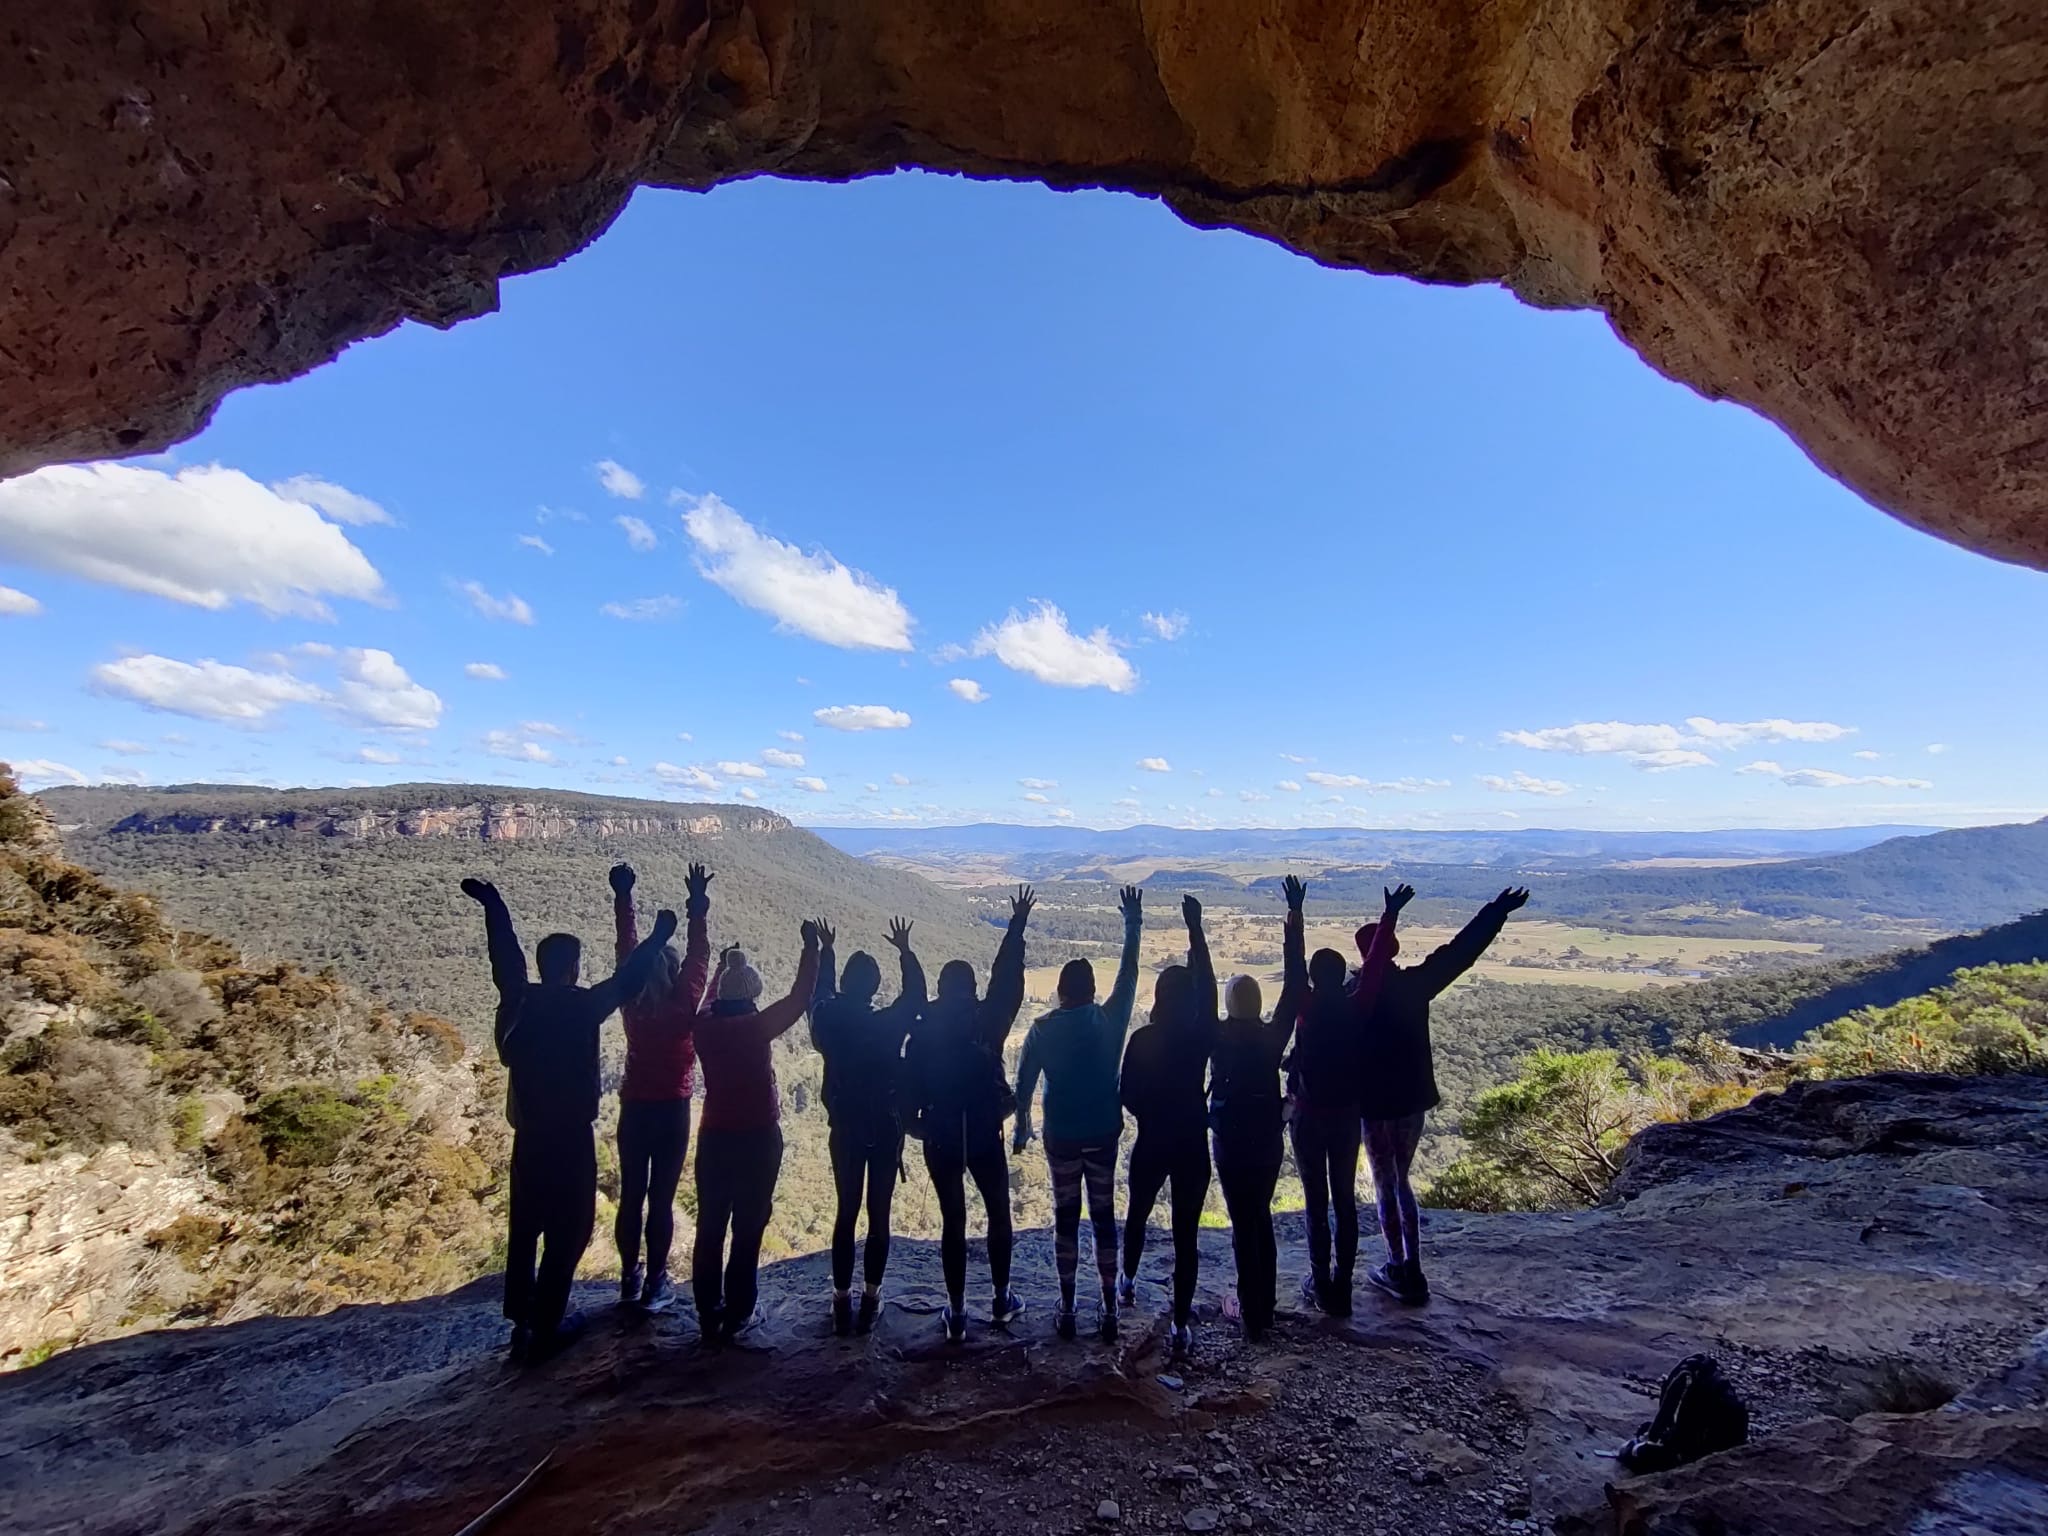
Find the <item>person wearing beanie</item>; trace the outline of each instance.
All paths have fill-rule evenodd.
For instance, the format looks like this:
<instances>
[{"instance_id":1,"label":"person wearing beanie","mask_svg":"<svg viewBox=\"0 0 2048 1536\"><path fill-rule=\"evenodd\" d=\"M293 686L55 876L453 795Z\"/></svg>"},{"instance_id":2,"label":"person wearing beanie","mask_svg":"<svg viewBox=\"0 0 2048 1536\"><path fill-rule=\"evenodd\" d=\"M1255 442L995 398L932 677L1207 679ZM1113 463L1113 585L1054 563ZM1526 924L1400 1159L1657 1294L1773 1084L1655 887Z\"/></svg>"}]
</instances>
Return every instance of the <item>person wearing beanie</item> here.
<instances>
[{"instance_id":1,"label":"person wearing beanie","mask_svg":"<svg viewBox=\"0 0 2048 1536\"><path fill-rule=\"evenodd\" d=\"M1430 1298L1419 1254L1419 1212L1409 1175L1428 1112L1441 1101L1434 1075L1428 1012L1434 999L1466 972L1500 933L1508 916L1529 901L1527 888L1509 888L1490 902L1455 936L1412 968L1391 965L1399 940L1384 942L1369 924L1355 936L1362 955L1383 950L1389 963L1368 1016L1359 1054L1359 1106L1388 1260L1368 1272L1369 1283L1406 1304L1419 1306Z\"/></svg>"},{"instance_id":2,"label":"person wearing beanie","mask_svg":"<svg viewBox=\"0 0 2048 1536\"><path fill-rule=\"evenodd\" d=\"M1102 1298L1100 1333L1105 1342L1117 1339L1117 1226L1113 1203L1113 1186L1123 1117L1119 1094L1119 1064L1135 1001L1139 941L1142 924L1142 891L1133 884L1119 893L1125 934L1116 982L1106 1003L1096 1003L1094 970L1087 960L1074 960L1062 969L1057 985L1058 1007L1032 1023L1022 1051L1016 1088L1017 1116L1012 1150L1021 1152L1034 1137L1032 1104L1041 1075L1046 1082L1045 1141L1055 1203L1055 1253L1061 1296L1055 1327L1062 1338L1074 1338L1079 1225L1084 1187L1093 1231Z\"/></svg>"},{"instance_id":3,"label":"person wearing beanie","mask_svg":"<svg viewBox=\"0 0 2048 1536\"><path fill-rule=\"evenodd\" d=\"M703 1338L713 1345L729 1341L751 1322L757 1298L759 1252L770 1217L783 1152L779 1092L772 1060L772 1043L803 1017L815 992L821 949L820 925L809 920L802 924L802 953L792 991L764 1008L757 1005L764 986L758 972L736 946L724 951L713 987L714 1001L699 1014L695 1028L696 1051L704 1072L705 1102L699 1129L696 1174L698 1209L692 1268L692 1286Z\"/></svg>"},{"instance_id":4,"label":"person wearing beanie","mask_svg":"<svg viewBox=\"0 0 2048 1536\"><path fill-rule=\"evenodd\" d=\"M1182 908L1189 943L1187 964L1167 966L1158 976L1149 1022L1131 1035L1123 1060L1119 1088L1121 1104L1134 1115L1138 1129L1129 1164L1129 1201L1123 1233L1123 1271L1117 1298L1125 1307L1135 1304L1135 1284L1150 1216L1162 1187L1171 1181L1171 1224L1174 1244L1172 1353L1184 1357L1192 1346L1193 1301L1198 1277L1200 1220L1213 1174L1205 1128L1205 1079L1218 1028L1217 991L1198 898L1185 895Z\"/></svg>"},{"instance_id":5,"label":"person wearing beanie","mask_svg":"<svg viewBox=\"0 0 2048 1536\"><path fill-rule=\"evenodd\" d=\"M988 1224L986 1247L992 1285L991 1322L1005 1328L1024 1308L1011 1284L1012 1220L1008 1167L1002 1143L1002 1125L1015 1104L1003 1062L1004 1047L1023 1002L1025 987L1025 932L1036 898L1030 886L1020 886L1011 901L1011 917L990 969L985 994L977 998L974 969L966 960L950 960L939 970L935 996L916 1021L904 1055L905 1106L910 1132L922 1142L924 1163L940 1206L942 1274L948 1298L941 1321L949 1344L964 1342L967 1251L966 1182L971 1178L982 1200Z\"/></svg>"},{"instance_id":6,"label":"person wearing beanie","mask_svg":"<svg viewBox=\"0 0 2048 1536\"><path fill-rule=\"evenodd\" d=\"M1294 978L1302 987L1294 1050L1288 1061L1293 1150L1304 1188L1311 1272L1303 1282L1303 1299L1330 1315L1349 1316L1358 1237L1356 1182L1361 1140L1359 1097L1361 1036L1391 956L1396 915L1414 894L1411 886L1385 891L1385 909L1357 982L1348 987L1345 960L1336 950L1320 949L1308 960L1304 975ZM1335 1240L1333 1256L1331 1224L1334 1216Z\"/></svg>"},{"instance_id":7,"label":"person wearing beanie","mask_svg":"<svg viewBox=\"0 0 2048 1536\"><path fill-rule=\"evenodd\" d=\"M847 959L843 980L837 971L834 930L820 922L822 950L810 1027L812 1042L824 1062L823 1093L829 1124L828 1147L836 1198L832 1243L833 1319L835 1334L868 1333L876 1319L890 1245L891 1204L902 1158L904 1136L898 1104L904 1045L926 1000L925 972L910 946L911 923L897 917L888 928L888 940L899 954L901 983L896 999L883 1008L874 1005L882 974L873 956L859 950ZM863 1270L865 1283L856 1323L851 1293L858 1221L865 1194L868 1228Z\"/></svg>"},{"instance_id":8,"label":"person wearing beanie","mask_svg":"<svg viewBox=\"0 0 2048 1536\"><path fill-rule=\"evenodd\" d=\"M704 1001L710 957L707 924L711 875L703 865L692 863L686 877L687 948L680 961L670 947L661 951L661 963L644 991L621 1008L628 1051L621 1083L617 1143L620 1166L620 1198L613 1232L621 1263L621 1304L661 1309L670 1297L668 1262L674 1234L674 1198L687 1159L694 1078L693 1028ZM623 862L611 870L618 961L623 965L639 944L633 893L637 875ZM646 1267L640 1264L644 1212Z\"/></svg>"}]
</instances>

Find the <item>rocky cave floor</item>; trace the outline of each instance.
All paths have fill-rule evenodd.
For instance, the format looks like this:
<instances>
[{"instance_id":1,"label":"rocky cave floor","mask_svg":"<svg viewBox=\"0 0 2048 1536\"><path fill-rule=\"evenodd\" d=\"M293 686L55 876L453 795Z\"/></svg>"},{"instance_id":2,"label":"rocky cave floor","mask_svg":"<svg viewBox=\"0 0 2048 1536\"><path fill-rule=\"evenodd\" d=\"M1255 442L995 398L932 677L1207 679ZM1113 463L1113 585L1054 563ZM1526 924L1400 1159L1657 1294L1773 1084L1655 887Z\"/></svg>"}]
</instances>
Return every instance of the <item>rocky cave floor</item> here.
<instances>
[{"instance_id":1,"label":"rocky cave floor","mask_svg":"<svg viewBox=\"0 0 2048 1536\"><path fill-rule=\"evenodd\" d=\"M941 1341L936 1244L898 1242L882 1324L865 1340L830 1337L822 1255L766 1271L762 1323L740 1348L703 1350L686 1304L650 1321L621 1316L600 1285L582 1288L592 1332L556 1361L524 1372L506 1365L493 1281L418 1303L117 1339L0 1380L0 1499L9 1532L136 1536L352 1530L454 1536L543 1459L550 1465L490 1528L511 1533L1166 1531L1391 1532L2037 1536L2048 1527L2048 1080L1889 1078L1810 1086L1700 1124L1654 1130L1634 1147L1615 1203L1591 1212L1489 1216L1434 1212L1426 1236L1437 1300L1404 1310L1362 1286L1348 1322L1295 1311L1257 1348L1215 1315L1231 1276L1227 1233L1204 1233L1200 1325L1192 1359L1168 1359L1162 1319L1171 1250L1155 1235L1120 1345L1055 1339L1050 1235L1021 1235L1016 1280L1032 1309L1007 1333L976 1322L960 1349ZM1696 1349L1714 1350L1752 1405L1752 1444L1666 1475L1625 1478L1611 1453L1647 1417L1665 1370ZM1282 1292L1303 1268L1298 1217L1282 1222Z\"/></svg>"}]
</instances>

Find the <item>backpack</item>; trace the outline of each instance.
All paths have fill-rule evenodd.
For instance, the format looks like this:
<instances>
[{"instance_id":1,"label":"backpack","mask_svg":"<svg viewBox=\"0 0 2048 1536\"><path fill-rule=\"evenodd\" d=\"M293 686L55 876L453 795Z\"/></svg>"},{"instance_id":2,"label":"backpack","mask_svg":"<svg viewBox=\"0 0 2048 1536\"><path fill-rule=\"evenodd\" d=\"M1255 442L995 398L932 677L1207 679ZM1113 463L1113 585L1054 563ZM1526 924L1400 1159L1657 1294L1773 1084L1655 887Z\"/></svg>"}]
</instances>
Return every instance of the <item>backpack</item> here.
<instances>
[{"instance_id":1,"label":"backpack","mask_svg":"<svg viewBox=\"0 0 2048 1536\"><path fill-rule=\"evenodd\" d=\"M1701 1353L1686 1358L1665 1378L1656 1415L1617 1455L1630 1472L1645 1473L1669 1469L1747 1443L1748 1417L1747 1407L1712 1355Z\"/></svg>"}]
</instances>

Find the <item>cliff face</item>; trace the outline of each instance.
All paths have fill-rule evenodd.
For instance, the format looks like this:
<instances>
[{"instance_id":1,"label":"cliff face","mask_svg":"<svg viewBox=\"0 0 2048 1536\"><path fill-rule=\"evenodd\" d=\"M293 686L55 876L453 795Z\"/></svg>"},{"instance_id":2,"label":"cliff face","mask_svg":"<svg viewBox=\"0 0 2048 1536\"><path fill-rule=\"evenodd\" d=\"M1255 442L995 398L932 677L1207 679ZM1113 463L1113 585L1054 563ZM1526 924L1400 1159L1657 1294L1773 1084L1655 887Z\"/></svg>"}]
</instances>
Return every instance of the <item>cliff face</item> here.
<instances>
[{"instance_id":1,"label":"cliff face","mask_svg":"<svg viewBox=\"0 0 2048 1536\"><path fill-rule=\"evenodd\" d=\"M1687 1533L2036 1533L2048 1485L2048 1080L1897 1077L1809 1085L1700 1124L1646 1132L1632 1150L1625 1199L1592 1212L1494 1217L1432 1212L1426 1235L1437 1301L1405 1312L1366 1292L1348 1323L1287 1313L1268 1347L1246 1350L1214 1313L1230 1274L1224 1234L1204 1233L1199 1344L1190 1362L1166 1359L1161 1314L1171 1257L1155 1233L1123 1344L1059 1343L1050 1330L1051 1252L1044 1233L1024 1235L1018 1283L1034 1309L1007 1336L976 1322L960 1351L937 1343L938 1260L931 1244L898 1243L882 1325L865 1341L829 1338L819 1258L770 1268L762 1324L749 1347L703 1354L687 1311L626 1328L588 1291L594 1332L551 1366L520 1375L498 1363L502 1329L489 1282L430 1301L122 1341L72 1352L0 1383L0 1486L14 1531L271 1533L355 1528L444 1536L488 1507L546 1455L552 1464L497 1528L510 1532L1076 1530L1101 1522L1169 1530ZM1753 1445L1668 1475L1624 1478L1610 1453L1647 1416L1664 1370L1695 1349L1715 1350L1751 1402ZM1300 1227L1283 1224L1283 1275L1300 1272Z\"/></svg>"},{"instance_id":2,"label":"cliff face","mask_svg":"<svg viewBox=\"0 0 2048 1536\"><path fill-rule=\"evenodd\" d=\"M227 389L295 375L408 318L446 327L494 308L500 278L555 263L603 230L637 184L703 189L754 174L841 179L909 166L1156 195L1191 223L1247 229L1329 264L1459 283L1501 281L1533 304L1600 308L1651 365L1707 394L1750 404L1784 425L1825 468L1911 523L2005 558L2048 563L2048 379L2035 344L2048 315L2048 10L2028 0L1188 0L1002 0L966 7L929 0L514 0L394 8L367 0L292 7L221 0L40 8L14 25L0 64L0 292L0 474L46 462L159 449L197 430Z\"/></svg>"},{"instance_id":3,"label":"cliff face","mask_svg":"<svg viewBox=\"0 0 2048 1536\"><path fill-rule=\"evenodd\" d=\"M673 816L582 814L542 801L471 803L376 811L302 809L227 815L175 812L160 814L137 812L118 821L108 831L152 836L267 833L276 832L369 842L398 838L430 838L543 842L581 834L596 837L684 836L698 838L770 834L790 830L789 821L771 813L703 813Z\"/></svg>"}]
</instances>

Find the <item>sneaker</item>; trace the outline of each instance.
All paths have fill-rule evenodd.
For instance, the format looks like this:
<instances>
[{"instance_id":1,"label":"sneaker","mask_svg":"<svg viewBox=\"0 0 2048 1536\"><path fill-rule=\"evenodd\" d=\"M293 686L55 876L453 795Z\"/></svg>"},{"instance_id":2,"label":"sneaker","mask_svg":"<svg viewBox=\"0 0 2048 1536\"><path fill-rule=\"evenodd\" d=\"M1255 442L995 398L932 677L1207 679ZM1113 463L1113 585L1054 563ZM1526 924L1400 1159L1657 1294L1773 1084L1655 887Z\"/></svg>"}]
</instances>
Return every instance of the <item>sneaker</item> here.
<instances>
[{"instance_id":1,"label":"sneaker","mask_svg":"<svg viewBox=\"0 0 2048 1536\"><path fill-rule=\"evenodd\" d=\"M1106 1294L1103 1299L1099 1329L1100 1338L1106 1343L1115 1343L1119 1337L1119 1324L1113 1296Z\"/></svg>"},{"instance_id":2,"label":"sneaker","mask_svg":"<svg viewBox=\"0 0 2048 1536\"><path fill-rule=\"evenodd\" d=\"M723 1319L722 1336L724 1341L729 1343L735 1341L740 1334L752 1327L761 1319L758 1309L738 1318L728 1315Z\"/></svg>"},{"instance_id":3,"label":"sneaker","mask_svg":"<svg viewBox=\"0 0 2048 1536\"><path fill-rule=\"evenodd\" d=\"M648 1275L639 1292L639 1306L652 1312L663 1309L672 1301L673 1289L669 1276L665 1268L657 1268Z\"/></svg>"},{"instance_id":4,"label":"sneaker","mask_svg":"<svg viewBox=\"0 0 2048 1536\"><path fill-rule=\"evenodd\" d=\"M1329 1308L1329 1284L1327 1280L1314 1274L1303 1274L1299 1289L1300 1298L1305 1305L1314 1310L1327 1312Z\"/></svg>"},{"instance_id":5,"label":"sneaker","mask_svg":"<svg viewBox=\"0 0 2048 1536\"><path fill-rule=\"evenodd\" d=\"M1370 1268L1367 1277L1369 1284L1396 1300L1406 1301L1405 1266L1391 1262Z\"/></svg>"},{"instance_id":6,"label":"sneaker","mask_svg":"<svg viewBox=\"0 0 2048 1536\"><path fill-rule=\"evenodd\" d=\"M624 1270L620 1283L619 1306L632 1306L640 1303L643 1280L643 1270L640 1264L636 1263Z\"/></svg>"},{"instance_id":7,"label":"sneaker","mask_svg":"<svg viewBox=\"0 0 2048 1536\"><path fill-rule=\"evenodd\" d=\"M1063 1340L1071 1341L1076 1338L1077 1330L1075 1307L1070 1303L1062 1301L1056 1313L1055 1324L1057 1334Z\"/></svg>"},{"instance_id":8,"label":"sneaker","mask_svg":"<svg viewBox=\"0 0 2048 1536\"><path fill-rule=\"evenodd\" d=\"M833 1331L834 1335L843 1338L851 1335L853 1328L853 1301L849 1292L835 1292L831 1304Z\"/></svg>"},{"instance_id":9,"label":"sneaker","mask_svg":"<svg viewBox=\"0 0 2048 1536\"><path fill-rule=\"evenodd\" d=\"M524 1324L518 1324L513 1327L508 1352L508 1362L514 1365L524 1365L530 1356L532 1343L532 1329Z\"/></svg>"},{"instance_id":10,"label":"sneaker","mask_svg":"<svg viewBox=\"0 0 2048 1536\"><path fill-rule=\"evenodd\" d=\"M1409 1260L1404 1263L1400 1277L1401 1285L1400 1298L1406 1305L1423 1305L1429 1302L1431 1294L1428 1282L1421 1269L1419 1260Z\"/></svg>"},{"instance_id":11,"label":"sneaker","mask_svg":"<svg viewBox=\"0 0 2048 1536\"><path fill-rule=\"evenodd\" d=\"M700 1310L699 1316L700 1336L704 1345L716 1347L725 1341L724 1319L722 1308L716 1306Z\"/></svg>"},{"instance_id":12,"label":"sneaker","mask_svg":"<svg viewBox=\"0 0 2048 1536\"><path fill-rule=\"evenodd\" d=\"M550 1335L534 1338L527 1351L527 1364L540 1364L564 1352L585 1330L589 1321L581 1313L572 1313L565 1317Z\"/></svg>"},{"instance_id":13,"label":"sneaker","mask_svg":"<svg viewBox=\"0 0 2048 1536\"><path fill-rule=\"evenodd\" d=\"M1193 1332L1191 1325L1183 1323L1173 1325L1169 1331L1170 1351L1173 1358L1184 1359L1192 1352Z\"/></svg>"},{"instance_id":14,"label":"sneaker","mask_svg":"<svg viewBox=\"0 0 2048 1536\"><path fill-rule=\"evenodd\" d=\"M1324 1305L1325 1312L1337 1318L1350 1318L1353 1310L1353 1282L1349 1275L1333 1276Z\"/></svg>"},{"instance_id":15,"label":"sneaker","mask_svg":"<svg viewBox=\"0 0 2048 1536\"><path fill-rule=\"evenodd\" d=\"M854 1327L857 1334L865 1335L871 1332L877 1319L880 1303L880 1293L876 1291L864 1291L860 1299Z\"/></svg>"},{"instance_id":16,"label":"sneaker","mask_svg":"<svg viewBox=\"0 0 2048 1536\"><path fill-rule=\"evenodd\" d=\"M1013 1288L1003 1295L995 1298L991 1305L991 1321L996 1326L1005 1328L1025 1310L1025 1304Z\"/></svg>"},{"instance_id":17,"label":"sneaker","mask_svg":"<svg viewBox=\"0 0 2048 1536\"><path fill-rule=\"evenodd\" d=\"M1127 1274L1118 1279L1116 1291L1116 1302L1119 1308L1130 1309L1136 1307L1136 1300L1134 1278Z\"/></svg>"},{"instance_id":18,"label":"sneaker","mask_svg":"<svg viewBox=\"0 0 2048 1536\"><path fill-rule=\"evenodd\" d=\"M966 1328L965 1313L948 1304L943 1310L943 1320L946 1339L950 1345L959 1345L964 1343Z\"/></svg>"}]
</instances>

